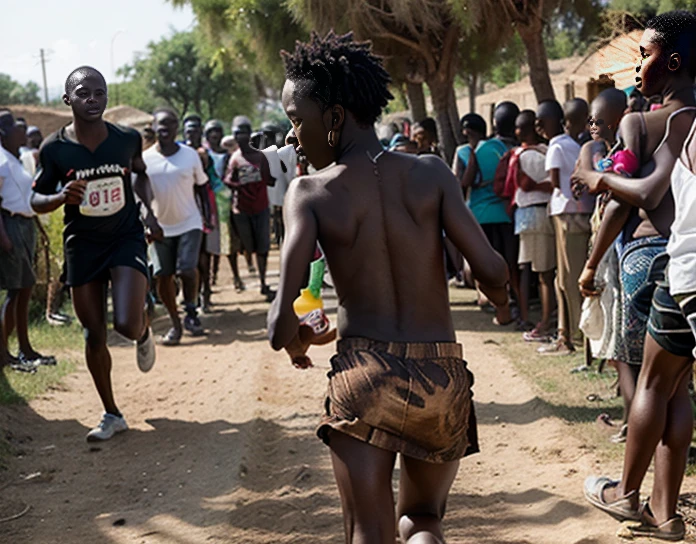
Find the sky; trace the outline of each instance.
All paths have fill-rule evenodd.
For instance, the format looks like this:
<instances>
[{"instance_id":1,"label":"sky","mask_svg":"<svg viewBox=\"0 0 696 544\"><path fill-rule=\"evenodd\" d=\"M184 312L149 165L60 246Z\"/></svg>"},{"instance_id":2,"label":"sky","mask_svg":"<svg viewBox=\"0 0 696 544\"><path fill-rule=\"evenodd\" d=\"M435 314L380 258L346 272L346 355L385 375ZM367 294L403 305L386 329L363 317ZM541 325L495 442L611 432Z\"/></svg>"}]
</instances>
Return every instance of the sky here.
<instances>
[{"instance_id":1,"label":"sky","mask_svg":"<svg viewBox=\"0 0 696 544\"><path fill-rule=\"evenodd\" d=\"M136 52L144 51L148 43L171 35L174 31L191 29L195 22L195 17L190 7L174 8L163 0L116 0L112 2L99 2L79 0L7 0L2 6L3 30L0 34L0 70L23 84L31 80L43 87L39 52L43 47L47 58L46 73L50 99L60 96L66 76L79 65L90 65L101 71L109 82L114 81L116 69L132 60Z\"/></svg>"}]
</instances>

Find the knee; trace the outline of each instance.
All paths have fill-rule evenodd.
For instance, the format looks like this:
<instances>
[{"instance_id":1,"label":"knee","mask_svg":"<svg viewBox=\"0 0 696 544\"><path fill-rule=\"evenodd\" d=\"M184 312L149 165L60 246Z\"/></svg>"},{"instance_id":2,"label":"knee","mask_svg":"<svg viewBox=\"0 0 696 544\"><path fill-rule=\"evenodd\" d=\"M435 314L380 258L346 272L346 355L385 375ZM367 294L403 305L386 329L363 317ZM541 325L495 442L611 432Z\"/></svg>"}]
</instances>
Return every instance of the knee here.
<instances>
[{"instance_id":1,"label":"knee","mask_svg":"<svg viewBox=\"0 0 696 544\"><path fill-rule=\"evenodd\" d=\"M91 328L84 328L84 336L87 346L91 349L96 349L101 348L106 346L107 340L106 328L93 329Z\"/></svg>"},{"instance_id":2,"label":"knee","mask_svg":"<svg viewBox=\"0 0 696 544\"><path fill-rule=\"evenodd\" d=\"M141 319L126 319L122 317L114 317L114 329L120 334L130 340L136 340L140 338L143 332L142 321Z\"/></svg>"},{"instance_id":3,"label":"knee","mask_svg":"<svg viewBox=\"0 0 696 544\"><path fill-rule=\"evenodd\" d=\"M188 269L179 271L178 273L179 277L185 280L195 280L197 277L197 269L193 268L194 269Z\"/></svg>"}]
</instances>

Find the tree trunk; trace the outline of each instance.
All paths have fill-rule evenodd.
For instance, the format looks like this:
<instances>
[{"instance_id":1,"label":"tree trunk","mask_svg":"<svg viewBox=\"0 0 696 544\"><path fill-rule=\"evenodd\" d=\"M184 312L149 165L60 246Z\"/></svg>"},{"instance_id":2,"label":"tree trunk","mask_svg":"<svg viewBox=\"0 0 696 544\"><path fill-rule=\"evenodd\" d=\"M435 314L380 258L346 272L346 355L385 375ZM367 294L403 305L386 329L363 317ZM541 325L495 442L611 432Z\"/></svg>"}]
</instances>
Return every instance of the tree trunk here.
<instances>
[{"instance_id":1,"label":"tree trunk","mask_svg":"<svg viewBox=\"0 0 696 544\"><path fill-rule=\"evenodd\" d=\"M449 98L448 111L453 132L456 143L459 145L463 143L463 135L460 129L460 123L458 105L454 85L452 85Z\"/></svg>"},{"instance_id":2,"label":"tree trunk","mask_svg":"<svg viewBox=\"0 0 696 544\"><path fill-rule=\"evenodd\" d=\"M415 83L407 82L406 85L407 98L413 122L421 122L427 115L425 98L422 83Z\"/></svg>"},{"instance_id":3,"label":"tree trunk","mask_svg":"<svg viewBox=\"0 0 696 544\"><path fill-rule=\"evenodd\" d=\"M468 82L469 104L469 113L474 113L476 110L476 100L478 89L478 74L469 74Z\"/></svg>"},{"instance_id":4,"label":"tree trunk","mask_svg":"<svg viewBox=\"0 0 696 544\"><path fill-rule=\"evenodd\" d=\"M445 161L449 164L451 164L457 143L455 135L455 129L452 127L450 115L450 99L452 91L453 82L440 77L436 73L426 81L430 91L438 129L440 143L445 155Z\"/></svg>"},{"instance_id":5,"label":"tree trunk","mask_svg":"<svg viewBox=\"0 0 696 544\"><path fill-rule=\"evenodd\" d=\"M531 21L529 25L518 25L517 30L526 48L529 67L531 84L534 90L537 101L541 102L542 100L555 99L555 93L550 76L547 55L543 38L543 21L539 18Z\"/></svg>"}]
</instances>

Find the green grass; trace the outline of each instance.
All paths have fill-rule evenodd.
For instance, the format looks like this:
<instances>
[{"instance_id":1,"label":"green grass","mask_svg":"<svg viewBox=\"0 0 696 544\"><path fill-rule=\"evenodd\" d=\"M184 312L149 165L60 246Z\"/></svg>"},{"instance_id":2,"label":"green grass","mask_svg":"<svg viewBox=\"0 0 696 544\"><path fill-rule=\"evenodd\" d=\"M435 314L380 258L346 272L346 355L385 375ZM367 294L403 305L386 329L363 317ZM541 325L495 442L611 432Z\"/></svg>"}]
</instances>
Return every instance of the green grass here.
<instances>
[{"instance_id":1,"label":"green grass","mask_svg":"<svg viewBox=\"0 0 696 544\"><path fill-rule=\"evenodd\" d=\"M59 361L55 367L41 366L36 374L30 374L14 371L6 366L0 373L0 405L14 404L27 402L39 396L51 388L59 384L62 378L76 369L76 362L80 359L83 348L82 328L75 322L69 326L54 327L45 322L30 325L30 338L35 349L46 355L55 355ZM16 353L16 345L12 340L10 344L10 353Z\"/></svg>"}]
</instances>

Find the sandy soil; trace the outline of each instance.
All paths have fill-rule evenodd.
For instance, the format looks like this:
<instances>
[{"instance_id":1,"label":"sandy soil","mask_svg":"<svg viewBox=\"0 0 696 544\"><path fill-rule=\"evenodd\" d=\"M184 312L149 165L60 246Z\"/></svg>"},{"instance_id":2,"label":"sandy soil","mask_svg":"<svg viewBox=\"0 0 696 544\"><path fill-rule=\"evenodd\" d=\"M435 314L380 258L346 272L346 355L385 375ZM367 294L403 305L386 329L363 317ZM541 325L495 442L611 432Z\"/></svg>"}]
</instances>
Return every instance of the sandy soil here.
<instances>
[{"instance_id":1,"label":"sandy soil","mask_svg":"<svg viewBox=\"0 0 696 544\"><path fill-rule=\"evenodd\" d=\"M179 348L159 348L157 366L148 374L138 373L132 348L114 339L113 355L116 396L132 430L106 443L90 447L83 436L100 417L98 400L84 365L55 389L28 405L0 409L0 428L5 429L16 455L0 478L0 519L31 507L24 517L0 524L0 542L16 544L70 543L143 544L343 542L341 512L326 448L313 434L323 400L331 346L311 350L316 367L307 371L294 370L284 354L271 351L265 338L265 311L252 278L247 292L239 296L226 284L215 297L215 312L202 319L210 334L204 338L187 338ZM474 309L470 292L453 291L453 312L459 337L476 378L475 392L483 453L464 460L450 496L446 525L449 542L495 544L600 544L617 542L617 522L587 506L581 495L583 477L597 471L619 473L620 466L599 459L594 449L574 438L567 424L553 417L495 343L504 333L488 325L490 317ZM165 332L166 321L160 317L154 330Z\"/></svg>"}]
</instances>

